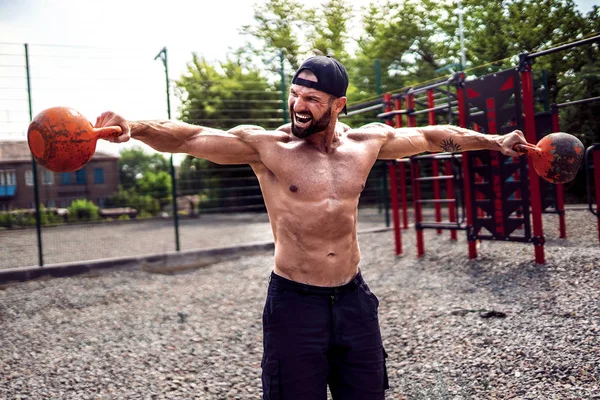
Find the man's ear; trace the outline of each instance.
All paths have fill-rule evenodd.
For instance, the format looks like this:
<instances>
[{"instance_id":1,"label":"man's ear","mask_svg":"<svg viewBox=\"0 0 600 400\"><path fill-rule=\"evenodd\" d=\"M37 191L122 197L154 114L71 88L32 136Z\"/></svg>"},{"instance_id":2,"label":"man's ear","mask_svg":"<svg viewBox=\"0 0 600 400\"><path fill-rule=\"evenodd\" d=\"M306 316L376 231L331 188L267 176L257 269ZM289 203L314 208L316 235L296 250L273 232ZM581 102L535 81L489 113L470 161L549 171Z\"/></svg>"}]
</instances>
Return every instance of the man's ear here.
<instances>
[{"instance_id":1,"label":"man's ear","mask_svg":"<svg viewBox=\"0 0 600 400\"><path fill-rule=\"evenodd\" d=\"M335 110L337 114L341 113L345 105L346 105L347 99L346 97L338 97L334 102L334 110Z\"/></svg>"}]
</instances>

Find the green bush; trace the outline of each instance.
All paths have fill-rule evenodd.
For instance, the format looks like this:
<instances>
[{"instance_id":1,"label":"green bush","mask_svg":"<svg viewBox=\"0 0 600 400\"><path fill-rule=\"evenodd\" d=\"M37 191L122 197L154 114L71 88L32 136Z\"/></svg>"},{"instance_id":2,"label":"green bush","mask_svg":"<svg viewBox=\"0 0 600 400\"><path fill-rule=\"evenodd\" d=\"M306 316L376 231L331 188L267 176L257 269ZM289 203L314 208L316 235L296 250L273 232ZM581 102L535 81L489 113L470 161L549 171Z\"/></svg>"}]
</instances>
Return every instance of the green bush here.
<instances>
[{"instance_id":1,"label":"green bush","mask_svg":"<svg viewBox=\"0 0 600 400\"><path fill-rule=\"evenodd\" d=\"M8 212L3 212L1 213L0 214L0 227L8 228L12 228L14 224L14 217L12 213Z\"/></svg>"},{"instance_id":2,"label":"green bush","mask_svg":"<svg viewBox=\"0 0 600 400\"><path fill-rule=\"evenodd\" d=\"M35 225L36 223L35 215L33 213L23 210L16 210L16 211L12 213L13 217L14 225L17 226L23 227Z\"/></svg>"},{"instance_id":3,"label":"green bush","mask_svg":"<svg viewBox=\"0 0 600 400\"><path fill-rule=\"evenodd\" d=\"M78 200L74 200L68 208L68 221L95 221L99 219L99 207L92 202L83 198Z\"/></svg>"}]
</instances>

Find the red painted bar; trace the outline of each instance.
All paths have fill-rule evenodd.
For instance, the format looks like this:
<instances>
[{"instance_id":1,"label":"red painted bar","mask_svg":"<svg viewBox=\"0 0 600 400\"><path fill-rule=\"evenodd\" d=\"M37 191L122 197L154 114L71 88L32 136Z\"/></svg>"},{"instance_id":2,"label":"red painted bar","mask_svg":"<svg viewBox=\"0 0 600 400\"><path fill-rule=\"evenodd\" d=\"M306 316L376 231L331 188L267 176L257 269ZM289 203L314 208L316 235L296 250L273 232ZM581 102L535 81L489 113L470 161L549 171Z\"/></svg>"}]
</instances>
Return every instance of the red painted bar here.
<instances>
[{"instance_id":1,"label":"red painted bar","mask_svg":"<svg viewBox=\"0 0 600 400\"><path fill-rule=\"evenodd\" d=\"M446 182L446 188L447 198L451 199L455 197L454 188L454 179L447 179ZM455 203L448 203L448 213L450 222L457 222L456 214L456 210ZM444 175L453 175L452 164L452 160L446 160L444 166ZM450 230L452 240L457 240L457 230Z\"/></svg>"},{"instance_id":2,"label":"red painted bar","mask_svg":"<svg viewBox=\"0 0 600 400\"><path fill-rule=\"evenodd\" d=\"M413 190L413 208L414 212L415 224L416 225L422 222L421 204L417 201L421 200L419 183L415 180L419 177L419 168L417 162L411 162L412 192ZM424 246L423 229L416 229L417 253L417 257L422 257L424 253Z\"/></svg>"},{"instance_id":3,"label":"red painted bar","mask_svg":"<svg viewBox=\"0 0 600 400\"><path fill-rule=\"evenodd\" d=\"M391 197L392 209L393 223L395 243L395 254L398 255L402 254L402 248L400 227L399 214L398 190L396 168L396 162L388 162L388 166L390 181Z\"/></svg>"},{"instance_id":4,"label":"red painted bar","mask_svg":"<svg viewBox=\"0 0 600 400\"><path fill-rule=\"evenodd\" d=\"M433 181L433 199L437 200L441 199L440 181ZM435 219L438 223L442 222L442 217L441 204L438 202L434 204L435 214ZM439 170L439 161L433 158L432 163L432 176L437 177L440 175ZM442 230L437 228L437 234L441 234Z\"/></svg>"},{"instance_id":5,"label":"red painted bar","mask_svg":"<svg viewBox=\"0 0 600 400\"><path fill-rule=\"evenodd\" d=\"M396 128L399 128L403 126L402 117L402 115L401 114L397 114L395 117L395 124ZM402 108L402 101L399 97L395 99L395 110L401 110Z\"/></svg>"},{"instance_id":6,"label":"red painted bar","mask_svg":"<svg viewBox=\"0 0 600 400\"><path fill-rule=\"evenodd\" d=\"M466 217L466 222L468 227L473 227L473 218L472 214L473 206L471 199L472 194L472 190L470 182L470 174L468 154L467 152L462 152L462 164L464 184L464 198ZM465 94L463 88L457 86L457 98L459 118L459 126L466 128L467 126L466 118L467 114ZM477 257L477 249L475 240L468 240L469 259L473 259ZM461 74L461 78L464 79L464 74Z\"/></svg>"},{"instance_id":7,"label":"red painted bar","mask_svg":"<svg viewBox=\"0 0 600 400\"><path fill-rule=\"evenodd\" d=\"M523 111L525 115L525 132L526 140L530 143L537 143L536 137L535 120L534 100L531 64L526 64L524 69L521 73L522 90L523 100ZM539 238L543 238L543 232L541 208L541 201L539 176L537 175L533 166L532 158L528 156L530 187L531 211L533 226L533 235ZM545 264L544 246L543 242L534 244L535 260L537 264Z\"/></svg>"},{"instance_id":8,"label":"red painted bar","mask_svg":"<svg viewBox=\"0 0 600 400\"><path fill-rule=\"evenodd\" d=\"M410 110L414 111L415 109L414 97L415 97L413 93L409 93L408 95L407 93L407 109ZM416 127L416 116L413 114L407 114L407 126L410 127Z\"/></svg>"},{"instance_id":9,"label":"red painted bar","mask_svg":"<svg viewBox=\"0 0 600 400\"><path fill-rule=\"evenodd\" d=\"M434 90L430 88L427 92L428 106L429 109L431 109L428 113L428 121L429 125L436 125L435 111L432 109L435 107Z\"/></svg>"},{"instance_id":10,"label":"red painted bar","mask_svg":"<svg viewBox=\"0 0 600 400\"><path fill-rule=\"evenodd\" d=\"M405 167L406 161L401 159L399 163L400 185L400 189L402 194L402 198L403 222L403 228L408 230L408 204L407 199L406 176L406 171Z\"/></svg>"}]
</instances>

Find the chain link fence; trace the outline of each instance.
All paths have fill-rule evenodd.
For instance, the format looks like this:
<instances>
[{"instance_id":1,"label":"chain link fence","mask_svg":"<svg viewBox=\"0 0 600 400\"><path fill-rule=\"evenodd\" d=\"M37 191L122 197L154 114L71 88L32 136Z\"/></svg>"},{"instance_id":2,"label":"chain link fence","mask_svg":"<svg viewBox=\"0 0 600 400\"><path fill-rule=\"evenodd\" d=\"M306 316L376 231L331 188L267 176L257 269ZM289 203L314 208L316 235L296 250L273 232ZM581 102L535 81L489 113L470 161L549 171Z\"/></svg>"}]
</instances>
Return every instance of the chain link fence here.
<instances>
[{"instance_id":1,"label":"chain link fence","mask_svg":"<svg viewBox=\"0 0 600 400\"><path fill-rule=\"evenodd\" d=\"M131 120L169 119L172 100L175 114L180 115L181 107L167 72L170 91L168 97L165 87L166 58L162 64L154 52L142 49L116 49L0 43L0 268L7 268L144 255L272 240L269 222L258 181L251 168L245 165L223 166L190 157L157 153L135 139L122 146L99 140L95 155L83 169L69 173L53 173L35 164L26 141L27 128L31 119L44 109L57 106L68 106L80 112L94 124L97 115L110 108ZM387 213L386 176L385 165L377 163L369 176L359 207L359 222L364 227L384 226ZM284 123L282 91L250 89L255 93L245 93L257 102L264 102L260 111L266 121L254 121L259 125L279 126ZM226 130L251 121L221 120L212 122L209 114L196 114L197 123L205 124L209 121ZM229 99L231 112L252 105ZM184 67L170 74L186 73Z\"/></svg>"}]
</instances>

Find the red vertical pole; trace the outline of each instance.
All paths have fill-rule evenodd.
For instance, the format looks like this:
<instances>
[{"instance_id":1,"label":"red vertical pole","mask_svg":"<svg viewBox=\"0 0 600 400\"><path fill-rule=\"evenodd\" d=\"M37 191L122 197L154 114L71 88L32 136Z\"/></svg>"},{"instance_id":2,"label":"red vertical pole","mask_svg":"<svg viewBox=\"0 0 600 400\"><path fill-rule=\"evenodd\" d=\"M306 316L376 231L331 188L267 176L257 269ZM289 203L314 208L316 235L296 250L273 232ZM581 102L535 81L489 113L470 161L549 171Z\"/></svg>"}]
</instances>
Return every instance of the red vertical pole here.
<instances>
[{"instance_id":1,"label":"red vertical pole","mask_svg":"<svg viewBox=\"0 0 600 400\"><path fill-rule=\"evenodd\" d=\"M408 208L407 199L406 178L405 163L402 159L399 163L400 184L402 196L403 223L403 228L408 230Z\"/></svg>"},{"instance_id":2,"label":"red vertical pole","mask_svg":"<svg viewBox=\"0 0 600 400\"><path fill-rule=\"evenodd\" d=\"M434 91L433 89L428 89L427 91L428 107L430 110L428 113L428 121L429 125L436 125L435 111L433 110L435 106Z\"/></svg>"},{"instance_id":3,"label":"red vertical pole","mask_svg":"<svg viewBox=\"0 0 600 400\"><path fill-rule=\"evenodd\" d=\"M446 184L447 198L452 200L455 196L454 191L454 179L447 179ZM456 222L456 214L455 203L451 202L452 203L448 203L448 213L450 222ZM445 160L444 173L446 175L453 175L452 164L452 160ZM457 240L457 230L451 230L451 240Z\"/></svg>"},{"instance_id":4,"label":"red vertical pole","mask_svg":"<svg viewBox=\"0 0 600 400\"><path fill-rule=\"evenodd\" d=\"M566 226L565 213L564 190L564 184L556 184L556 190L557 202L556 206L559 218L559 238L566 238ZM553 132L559 132L560 128L558 108L555 106L553 106L552 111L552 128Z\"/></svg>"},{"instance_id":5,"label":"red vertical pole","mask_svg":"<svg viewBox=\"0 0 600 400\"><path fill-rule=\"evenodd\" d=\"M528 157L530 185L530 197L533 226L535 261L539 264L545 264L544 247L544 241L541 208L540 181L533 166L532 158ZM535 112L533 88L531 62L522 57L521 66L521 74L523 105L523 109L525 116L525 132L526 140L530 143L536 143Z\"/></svg>"},{"instance_id":6,"label":"red vertical pole","mask_svg":"<svg viewBox=\"0 0 600 400\"><path fill-rule=\"evenodd\" d=\"M433 180L433 196L434 200L441 200L440 185L440 180ZM436 222L441 223L442 220L441 203L435 201L434 206L435 214L435 218ZM433 158L432 163L432 174L434 178L440 176L439 169L439 161ZM437 228L437 234L441 234L442 230Z\"/></svg>"},{"instance_id":7,"label":"red vertical pole","mask_svg":"<svg viewBox=\"0 0 600 400\"><path fill-rule=\"evenodd\" d=\"M415 110L415 104L414 99L415 95L412 92L407 94L407 101L406 99L407 105L407 126L410 127L416 127L416 116L413 114Z\"/></svg>"},{"instance_id":8,"label":"red vertical pole","mask_svg":"<svg viewBox=\"0 0 600 400\"><path fill-rule=\"evenodd\" d=\"M388 167L388 173L390 182L391 198L392 207L393 225L395 244L395 254L398 255L402 252L400 228L398 214L398 192L396 172L395 162L390 161L387 163ZM384 93L383 98L386 113L392 111L392 98L390 93ZM385 123L392 126L392 119L386 119Z\"/></svg>"},{"instance_id":9,"label":"red vertical pole","mask_svg":"<svg viewBox=\"0 0 600 400\"><path fill-rule=\"evenodd\" d=\"M435 125L436 121L434 107L435 107L434 90L429 88L427 91L427 98L429 111L428 114L428 121L429 125ZM433 184L433 197L435 201L441 199L440 188L440 182L434 179ZM442 220L441 204L438 202L434 203L435 213L435 219L439 224ZM434 159L432 161L432 171L433 177L439 177L439 164L438 160ZM437 229L437 233L440 234L442 233L442 229Z\"/></svg>"},{"instance_id":10,"label":"red vertical pole","mask_svg":"<svg viewBox=\"0 0 600 400\"><path fill-rule=\"evenodd\" d=\"M403 126L402 118L402 114L398 114L395 116L395 120L396 124L395 123L396 128L399 128ZM397 110L401 110L402 108L402 101L400 97L397 97L395 100L395 109Z\"/></svg>"},{"instance_id":11,"label":"red vertical pole","mask_svg":"<svg viewBox=\"0 0 600 400\"><path fill-rule=\"evenodd\" d=\"M384 95L383 93L384 111L388 112L392 111L391 94L389 93L385 93ZM392 120L388 118L388 119L385 120L385 123L390 126L392 126Z\"/></svg>"},{"instance_id":12,"label":"red vertical pole","mask_svg":"<svg viewBox=\"0 0 600 400\"><path fill-rule=\"evenodd\" d=\"M402 248L400 228L399 214L398 205L398 190L397 183L396 166L396 162L388 162L388 168L389 172L391 193L392 211L394 232L395 244L395 254L399 256L402 252Z\"/></svg>"},{"instance_id":13,"label":"red vertical pole","mask_svg":"<svg viewBox=\"0 0 600 400\"><path fill-rule=\"evenodd\" d=\"M593 151L594 175L595 187L596 207L596 211L600 214L600 149ZM600 215L597 215L598 223L599 241L600 239ZM590 192L587 196L591 196Z\"/></svg>"},{"instance_id":14,"label":"red vertical pole","mask_svg":"<svg viewBox=\"0 0 600 400\"><path fill-rule=\"evenodd\" d=\"M422 221L422 217L421 206L419 200L421 200L419 183L416 178L419 178L419 168L417 162L411 160L411 173L412 181L413 201L413 205L415 221L416 232L417 250L417 256L422 257L424 253L424 245L423 230L417 228Z\"/></svg>"},{"instance_id":15,"label":"red vertical pole","mask_svg":"<svg viewBox=\"0 0 600 400\"><path fill-rule=\"evenodd\" d=\"M473 229L474 225L472 209L473 210L471 180L471 172L469 166L468 152L462 152L462 164L464 184L464 199L467 225L467 229ZM464 89L462 87L460 82L457 86L457 98L459 117L459 126L466 128L467 126L467 108ZM469 258L473 259L477 257L477 253L476 242L474 238L475 232L471 232L467 231ZM464 82L464 74L461 73L460 80Z\"/></svg>"}]
</instances>

